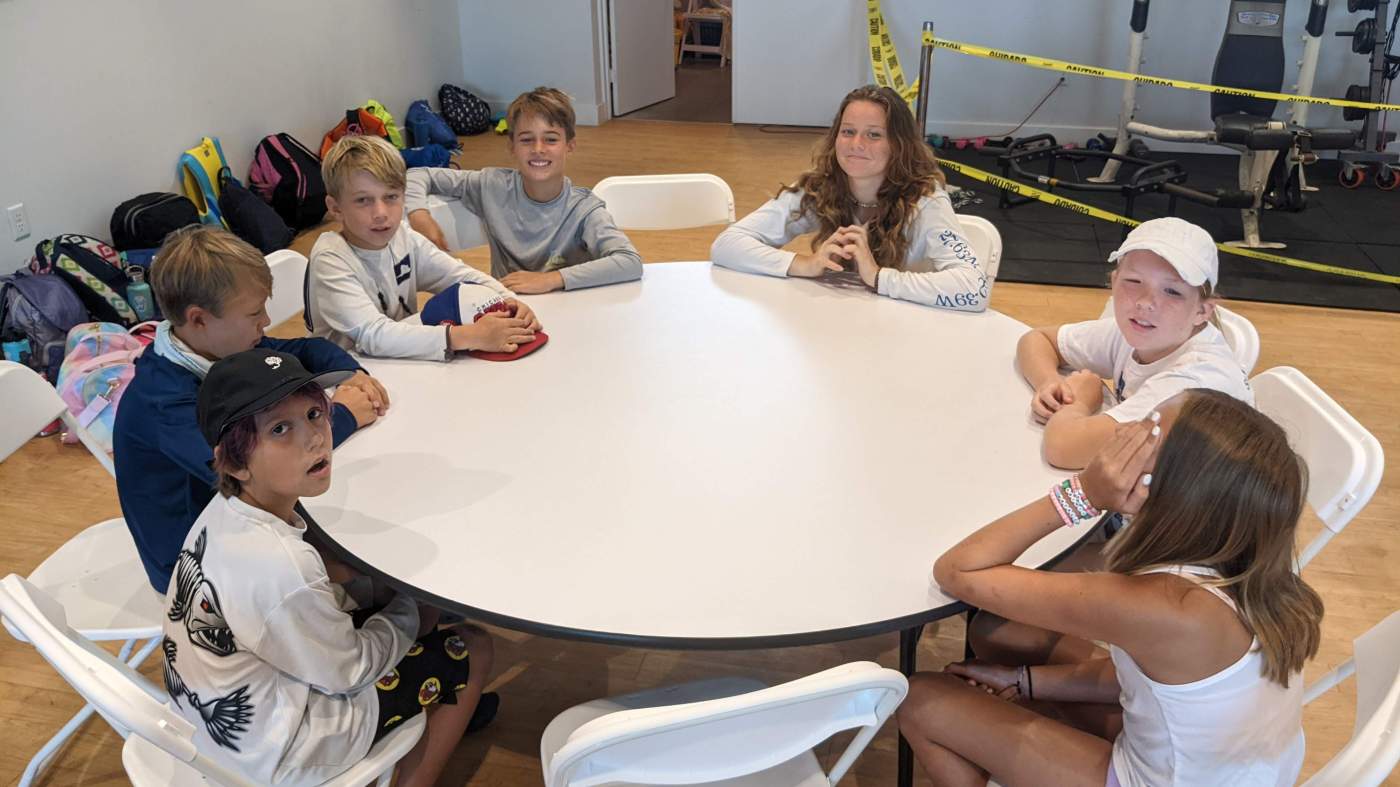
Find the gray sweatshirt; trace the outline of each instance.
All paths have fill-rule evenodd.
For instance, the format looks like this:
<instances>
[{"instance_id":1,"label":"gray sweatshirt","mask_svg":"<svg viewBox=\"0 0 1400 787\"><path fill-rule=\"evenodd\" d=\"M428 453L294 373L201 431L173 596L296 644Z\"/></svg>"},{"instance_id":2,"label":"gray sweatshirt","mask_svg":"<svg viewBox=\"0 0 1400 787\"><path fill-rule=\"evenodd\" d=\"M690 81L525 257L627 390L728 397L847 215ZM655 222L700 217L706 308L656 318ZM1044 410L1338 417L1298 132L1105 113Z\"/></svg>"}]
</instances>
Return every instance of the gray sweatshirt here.
<instances>
[{"instance_id":1,"label":"gray sweatshirt","mask_svg":"<svg viewBox=\"0 0 1400 787\"><path fill-rule=\"evenodd\" d=\"M561 194L549 203L536 202L526 194L518 170L492 167L479 170L457 170L441 168L416 168L408 171L405 205L408 212L426 208L428 194L460 199L468 210L482 219L489 239L493 277L500 278L513 271L545 272L559 270L566 290L570 290L635 280L642 276L642 260L626 236L615 225L603 202L587 189L573 186L566 177Z\"/></svg>"}]
</instances>

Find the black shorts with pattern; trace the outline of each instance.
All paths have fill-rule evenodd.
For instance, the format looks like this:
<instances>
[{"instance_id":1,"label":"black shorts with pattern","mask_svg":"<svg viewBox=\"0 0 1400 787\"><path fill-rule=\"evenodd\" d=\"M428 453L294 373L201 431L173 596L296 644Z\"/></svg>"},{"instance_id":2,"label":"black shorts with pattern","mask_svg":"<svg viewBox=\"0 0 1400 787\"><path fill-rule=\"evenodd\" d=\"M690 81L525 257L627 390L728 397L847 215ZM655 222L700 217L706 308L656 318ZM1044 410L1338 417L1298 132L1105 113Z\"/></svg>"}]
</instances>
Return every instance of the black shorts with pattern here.
<instances>
[{"instance_id":1,"label":"black shorts with pattern","mask_svg":"<svg viewBox=\"0 0 1400 787\"><path fill-rule=\"evenodd\" d=\"M375 683L379 704L378 722L374 738L376 742L390 731L433 703L456 704L456 692L466 686L470 670L470 661L466 643L454 632L445 629L432 632L420 638L394 668Z\"/></svg>"}]
</instances>

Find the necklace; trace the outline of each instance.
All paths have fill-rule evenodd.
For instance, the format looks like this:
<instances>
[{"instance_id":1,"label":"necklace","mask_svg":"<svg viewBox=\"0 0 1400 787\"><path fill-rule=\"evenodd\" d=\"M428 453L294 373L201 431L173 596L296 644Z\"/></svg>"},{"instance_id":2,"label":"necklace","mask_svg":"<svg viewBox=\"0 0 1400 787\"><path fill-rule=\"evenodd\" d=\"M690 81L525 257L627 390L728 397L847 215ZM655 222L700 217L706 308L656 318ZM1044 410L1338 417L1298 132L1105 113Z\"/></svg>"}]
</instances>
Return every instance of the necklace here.
<instances>
[{"instance_id":1,"label":"necklace","mask_svg":"<svg viewBox=\"0 0 1400 787\"><path fill-rule=\"evenodd\" d=\"M859 207L869 209L875 209L879 207L879 203L866 203L852 197L852 201Z\"/></svg>"}]
</instances>

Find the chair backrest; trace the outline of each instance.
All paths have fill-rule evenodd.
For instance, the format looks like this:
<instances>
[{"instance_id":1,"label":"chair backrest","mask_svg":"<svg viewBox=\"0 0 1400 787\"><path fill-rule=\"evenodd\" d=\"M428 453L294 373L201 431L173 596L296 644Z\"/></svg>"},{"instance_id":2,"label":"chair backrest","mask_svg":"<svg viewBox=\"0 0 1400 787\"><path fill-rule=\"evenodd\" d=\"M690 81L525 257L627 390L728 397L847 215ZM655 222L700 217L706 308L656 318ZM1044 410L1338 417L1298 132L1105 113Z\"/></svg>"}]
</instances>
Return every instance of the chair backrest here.
<instances>
[{"instance_id":1,"label":"chair backrest","mask_svg":"<svg viewBox=\"0 0 1400 787\"><path fill-rule=\"evenodd\" d=\"M86 429L79 424L55 389L34 371L23 365L7 361L0 361L0 402L4 402L4 417L0 419L0 461L4 460L55 419L60 418L110 474L115 475L111 458Z\"/></svg>"},{"instance_id":2,"label":"chair backrest","mask_svg":"<svg viewBox=\"0 0 1400 787\"><path fill-rule=\"evenodd\" d=\"M712 174L665 174L667 175L616 176L603 179L592 190L595 196L603 200L618 227L625 230L666 230L732 223L736 219L732 189L724 180Z\"/></svg>"},{"instance_id":3,"label":"chair backrest","mask_svg":"<svg viewBox=\"0 0 1400 787\"><path fill-rule=\"evenodd\" d=\"M1379 485L1384 466L1384 454L1379 441L1336 402L1301 372L1291 367L1273 367L1251 379L1257 408L1281 425L1288 435L1292 448L1304 458L1308 469L1307 500L1325 528L1299 555L1299 567L1305 566L1336 533L1340 532L1369 501Z\"/></svg>"},{"instance_id":4,"label":"chair backrest","mask_svg":"<svg viewBox=\"0 0 1400 787\"><path fill-rule=\"evenodd\" d=\"M304 306L303 291L308 262L306 257L299 253L290 249L282 249L266 256L266 260L271 272L273 281L272 294L267 307L268 315L272 325L277 326L301 312Z\"/></svg>"},{"instance_id":5,"label":"chair backrest","mask_svg":"<svg viewBox=\"0 0 1400 787\"><path fill-rule=\"evenodd\" d=\"M959 215L958 220L967 239L971 244L976 255L989 279L995 279L1002 254L1002 240L998 230L989 220L979 216Z\"/></svg>"},{"instance_id":6,"label":"chair backrest","mask_svg":"<svg viewBox=\"0 0 1400 787\"><path fill-rule=\"evenodd\" d=\"M1246 375L1251 374L1257 362L1260 350L1260 339L1257 330L1247 318L1224 307L1217 305L1215 310L1220 329L1226 341L1232 349L1236 358Z\"/></svg>"},{"instance_id":7,"label":"chair backrest","mask_svg":"<svg viewBox=\"0 0 1400 787\"><path fill-rule=\"evenodd\" d=\"M1212 73L1212 84L1260 91L1277 92L1282 89L1285 55L1282 38L1286 0L1230 0L1227 23ZM1276 103L1272 100L1213 93L1210 100L1211 118L1217 118L1225 114L1242 113L1253 116L1272 117Z\"/></svg>"},{"instance_id":8,"label":"chair backrest","mask_svg":"<svg viewBox=\"0 0 1400 787\"><path fill-rule=\"evenodd\" d=\"M460 200L445 200L435 195L430 195L427 200L428 209L430 214L439 226L449 247L455 250L472 248L486 244L489 240L484 225L478 216L470 212Z\"/></svg>"},{"instance_id":9,"label":"chair backrest","mask_svg":"<svg viewBox=\"0 0 1400 787\"><path fill-rule=\"evenodd\" d=\"M166 695L125 663L72 630L67 624L63 608L48 595L17 575L11 574L0 581L0 615L21 632L47 662L115 728L129 731L154 744L173 757L192 766L216 783L236 787L252 786L252 782L200 753L193 742L194 726L166 704Z\"/></svg>"},{"instance_id":10,"label":"chair backrest","mask_svg":"<svg viewBox=\"0 0 1400 787\"><path fill-rule=\"evenodd\" d=\"M829 784L835 784L906 695L909 684L902 674L870 662L854 662L768 689L701 702L614 712L590 721L576 729L552 759L545 783L553 787L588 787L608 783L693 784L716 781L759 772L790 760L844 729L861 729L828 774Z\"/></svg>"},{"instance_id":11,"label":"chair backrest","mask_svg":"<svg viewBox=\"0 0 1400 787\"><path fill-rule=\"evenodd\" d=\"M1220 330L1237 361L1246 375L1250 374L1257 363L1260 350L1260 339L1257 330L1247 318L1224 307L1217 305L1215 309ZM1113 299L1111 295L1105 303L1100 319L1113 316Z\"/></svg>"},{"instance_id":12,"label":"chair backrest","mask_svg":"<svg viewBox=\"0 0 1400 787\"><path fill-rule=\"evenodd\" d=\"M1400 725L1400 611L1396 611L1354 641L1354 660L1356 679L1356 714L1352 739L1337 754L1305 783L1303 787L1349 787L1381 784L1400 761L1400 735L1395 734ZM1331 683L1330 674L1319 681Z\"/></svg>"}]
</instances>

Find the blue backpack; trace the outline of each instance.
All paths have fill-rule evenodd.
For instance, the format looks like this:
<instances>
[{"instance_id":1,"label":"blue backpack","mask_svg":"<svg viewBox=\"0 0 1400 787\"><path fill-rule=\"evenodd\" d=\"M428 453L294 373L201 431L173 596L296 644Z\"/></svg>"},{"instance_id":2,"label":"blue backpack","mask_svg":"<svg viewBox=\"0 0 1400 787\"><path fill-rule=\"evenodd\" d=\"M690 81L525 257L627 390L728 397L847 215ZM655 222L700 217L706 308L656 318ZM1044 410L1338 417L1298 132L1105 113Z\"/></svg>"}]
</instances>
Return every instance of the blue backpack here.
<instances>
[{"instance_id":1,"label":"blue backpack","mask_svg":"<svg viewBox=\"0 0 1400 787\"><path fill-rule=\"evenodd\" d=\"M73 326L89 321L88 310L67 282L58 276L17 274L0 277L0 341L5 359L28 366L44 375L51 382L55 382L64 357L67 334Z\"/></svg>"},{"instance_id":2,"label":"blue backpack","mask_svg":"<svg viewBox=\"0 0 1400 787\"><path fill-rule=\"evenodd\" d=\"M416 100L410 105L405 116L405 126L409 129L413 146L424 146L430 144L439 144L451 150L457 150L460 146L456 135L443 118L433 111L425 100Z\"/></svg>"},{"instance_id":3,"label":"blue backpack","mask_svg":"<svg viewBox=\"0 0 1400 787\"><path fill-rule=\"evenodd\" d=\"M431 143L418 147L405 148L400 151L407 168L424 167L435 167L439 168L449 166L451 158L450 152L440 144Z\"/></svg>"}]
</instances>

